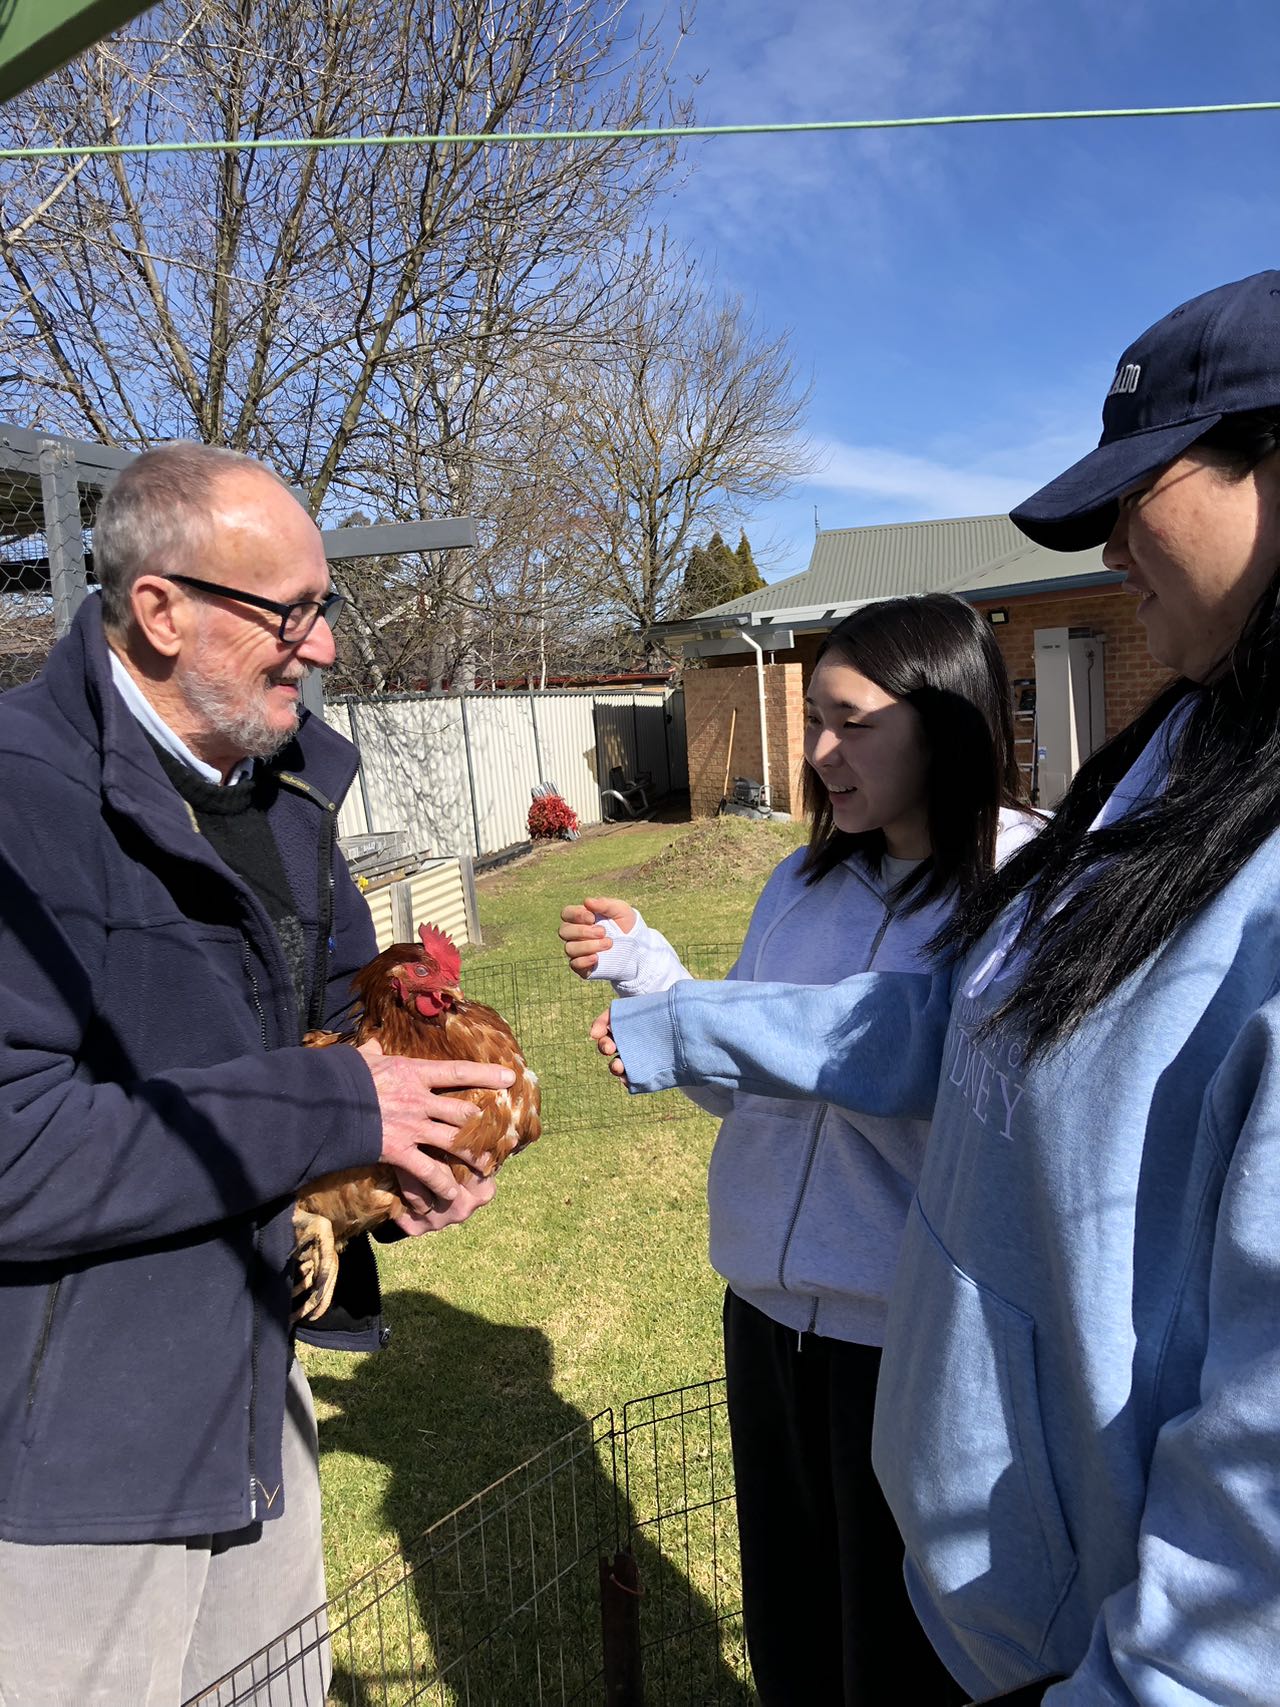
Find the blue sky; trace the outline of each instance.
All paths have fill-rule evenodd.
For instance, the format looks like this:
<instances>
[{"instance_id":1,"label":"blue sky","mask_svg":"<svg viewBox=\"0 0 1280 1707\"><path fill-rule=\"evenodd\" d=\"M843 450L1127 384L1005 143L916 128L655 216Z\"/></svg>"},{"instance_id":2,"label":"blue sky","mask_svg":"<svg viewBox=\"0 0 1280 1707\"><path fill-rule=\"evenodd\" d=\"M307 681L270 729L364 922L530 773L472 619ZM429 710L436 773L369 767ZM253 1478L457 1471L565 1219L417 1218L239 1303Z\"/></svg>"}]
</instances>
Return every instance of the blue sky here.
<instances>
[{"instance_id":1,"label":"blue sky","mask_svg":"<svg viewBox=\"0 0 1280 1707\"><path fill-rule=\"evenodd\" d=\"M700 141L687 146L688 175L663 205L670 228L699 251L710 282L742 294L767 329L789 328L797 366L814 381L808 432L820 468L789 497L746 519L769 579L807 567L815 506L823 528L1005 510L1096 443L1102 398L1121 349L1156 317L1197 292L1280 261L1280 114ZM695 95L699 123L1210 103L1280 99L1280 11L1275 0L777 0L701 0L677 69L703 77Z\"/></svg>"}]
</instances>

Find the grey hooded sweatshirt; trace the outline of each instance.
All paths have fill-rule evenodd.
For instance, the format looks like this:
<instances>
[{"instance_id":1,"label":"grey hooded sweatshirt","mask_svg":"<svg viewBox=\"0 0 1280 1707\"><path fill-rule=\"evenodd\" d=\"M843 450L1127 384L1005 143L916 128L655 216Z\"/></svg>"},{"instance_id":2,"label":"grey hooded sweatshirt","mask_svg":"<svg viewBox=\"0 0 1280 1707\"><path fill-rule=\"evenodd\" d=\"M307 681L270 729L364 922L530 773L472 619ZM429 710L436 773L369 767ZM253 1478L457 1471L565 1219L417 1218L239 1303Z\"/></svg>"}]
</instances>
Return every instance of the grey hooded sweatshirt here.
<instances>
[{"instance_id":1,"label":"grey hooded sweatshirt","mask_svg":"<svg viewBox=\"0 0 1280 1707\"><path fill-rule=\"evenodd\" d=\"M696 1087L685 1094L722 1121L709 1169L710 1261L737 1295L788 1328L869 1345L882 1345L887 1304L907 1214L922 1166L929 1121L866 1115L823 1104ZM755 907L731 980L830 985L861 971L928 971L922 948L945 921L951 905L946 899L902 917L888 897L908 867L897 861L878 874L855 855L809 886L801 873L806 850L798 849L773 871ZM619 996L654 995L691 976L665 937L639 918L626 936L607 922L612 944L590 977L610 980ZM1001 861L1036 832L1035 818L1004 809L996 854Z\"/></svg>"}]
</instances>

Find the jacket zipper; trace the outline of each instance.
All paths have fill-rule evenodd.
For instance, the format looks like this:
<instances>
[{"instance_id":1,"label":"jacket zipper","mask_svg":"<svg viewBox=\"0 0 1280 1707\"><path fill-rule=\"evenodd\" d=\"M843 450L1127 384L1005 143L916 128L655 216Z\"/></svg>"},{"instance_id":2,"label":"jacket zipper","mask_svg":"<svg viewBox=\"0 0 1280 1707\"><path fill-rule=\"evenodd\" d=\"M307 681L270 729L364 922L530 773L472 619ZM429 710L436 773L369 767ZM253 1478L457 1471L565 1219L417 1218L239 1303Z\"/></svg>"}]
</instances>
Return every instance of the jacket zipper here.
<instances>
[{"instance_id":1,"label":"jacket zipper","mask_svg":"<svg viewBox=\"0 0 1280 1707\"><path fill-rule=\"evenodd\" d=\"M330 802L326 804L327 834L322 838L320 854L320 913L318 922L316 958L307 1024L307 1029L317 1028L324 1019L325 996L328 980L330 945L332 940L334 903L333 856L337 833L337 806Z\"/></svg>"},{"instance_id":2,"label":"jacket zipper","mask_svg":"<svg viewBox=\"0 0 1280 1707\"><path fill-rule=\"evenodd\" d=\"M247 937L243 932L241 936L242 952L242 959L251 994L252 1003L259 1020L262 1044L265 1052L270 1050L266 1020L257 982L252 970L250 945Z\"/></svg>"},{"instance_id":3,"label":"jacket zipper","mask_svg":"<svg viewBox=\"0 0 1280 1707\"><path fill-rule=\"evenodd\" d=\"M248 1454L249 1484L249 1521L255 1521L257 1513L256 1442L256 1419L259 1353L259 1314L256 1293L253 1298L251 1340L251 1379ZM269 1051L267 1025L256 979L252 969L250 947L247 937L242 936L242 957L254 1008L258 1016L264 1051ZM253 1232L253 1273L258 1270L260 1228L255 1222Z\"/></svg>"},{"instance_id":4,"label":"jacket zipper","mask_svg":"<svg viewBox=\"0 0 1280 1707\"><path fill-rule=\"evenodd\" d=\"M38 1342L29 1377L26 1398L26 1411L29 1418L34 1405L39 1378L50 1340L55 1310L62 1282L62 1276L51 1285L46 1302Z\"/></svg>"},{"instance_id":5,"label":"jacket zipper","mask_svg":"<svg viewBox=\"0 0 1280 1707\"><path fill-rule=\"evenodd\" d=\"M778 1274L780 1290L789 1290L785 1281L785 1267L790 1245L807 1190L827 1112L827 1105L823 1105L814 1124L805 1161L801 1186L796 1198L780 1255ZM883 918L874 937L863 972L871 971L878 950L894 917L893 909L886 907ZM816 1325L818 1310L818 1297L813 1297L808 1326L801 1332L813 1332Z\"/></svg>"},{"instance_id":6,"label":"jacket zipper","mask_svg":"<svg viewBox=\"0 0 1280 1707\"><path fill-rule=\"evenodd\" d=\"M251 1521L255 1521L257 1516L256 1439L256 1422L259 1352L259 1320L256 1296L253 1305L251 1345L251 1381L248 1452L249 1482L249 1515ZM252 1247L254 1272L258 1270L260 1227L254 1224Z\"/></svg>"},{"instance_id":7,"label":"jacket zipper","mask_svg":"<svg viewBox=\"0 0 1280 1707\"><path fill-rule=\"evenodd\" d=\"M332 929L332 853L337 827L337 807L315 788L293 775L281 772L278 781L299 791L323 807L327 814L328 832L322 839L322 859L328 871L328 885L322 885L317 951L317 988L313 990L309 1007L314 1012L317 1001L322 1002L327 970L328 939ZM250 1521L257 1520L256 1431L260 1340L258 1303L255 1295L253 1306L251 1348L251 1382L248 1453ZM242 957L254 1008L258 1016L264 1052L270 1050L266 1020L259 989L252 967L250 944L247 935L242 935ZM261 1228L255 1223L253 1234L253 1253L256 1266L260 1251Z\"/></svg>"},{"instance_id":8,"label":"jacket zipper","mask_svg":"<svg viewBox=\"0 0 1280 1707\"><path fill-rule=\"evenodd\" d=\"M309 799L326 813L327 834L322 838L319 873L319 910L315 967L306 1029L314 1029L322 1022L324 1015L324 993L327 987L329 947L333 928L333 855L338 825L338 805L301 777L289 772L279 772L278 781Z\"/></svg>"}]
</instances>

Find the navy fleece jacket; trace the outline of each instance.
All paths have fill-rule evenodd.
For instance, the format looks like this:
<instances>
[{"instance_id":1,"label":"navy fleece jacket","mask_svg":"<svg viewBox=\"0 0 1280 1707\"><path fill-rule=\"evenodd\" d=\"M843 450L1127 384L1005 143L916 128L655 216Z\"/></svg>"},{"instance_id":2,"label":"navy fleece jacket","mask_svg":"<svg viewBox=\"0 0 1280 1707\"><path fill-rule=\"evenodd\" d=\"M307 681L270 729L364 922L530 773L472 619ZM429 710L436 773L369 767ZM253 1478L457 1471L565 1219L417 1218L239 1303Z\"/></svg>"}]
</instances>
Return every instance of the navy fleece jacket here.
<instances>
[{"instance_id":1,"label":"navy fleece jacket","mask_svg":"<svg viewBox=\"0 0 1280 1707\"><path fill-rule=\"evenodd\" d=\"M380 1154L381 1122L370 1073L354 1051L298 1048L303 1023L333 1017L349 1000L349 977L375 950L369 915L336 850L332 826L356 765L351 746L313 718L277 762L283 782L271 819L317 974L312 1016L298 1015L291 976L261 903L211 850L111 682L97 599L90 599L36 681L0 699L0 1183L0 1296L6 1355L0 1363L0 1536L21 1541L130 1541L225 1531L278 1515L283 1503L279 1459L289 1344L291 1199L302 1183L328 1170L371 1162Z\"/></svg>"}]
</instances>

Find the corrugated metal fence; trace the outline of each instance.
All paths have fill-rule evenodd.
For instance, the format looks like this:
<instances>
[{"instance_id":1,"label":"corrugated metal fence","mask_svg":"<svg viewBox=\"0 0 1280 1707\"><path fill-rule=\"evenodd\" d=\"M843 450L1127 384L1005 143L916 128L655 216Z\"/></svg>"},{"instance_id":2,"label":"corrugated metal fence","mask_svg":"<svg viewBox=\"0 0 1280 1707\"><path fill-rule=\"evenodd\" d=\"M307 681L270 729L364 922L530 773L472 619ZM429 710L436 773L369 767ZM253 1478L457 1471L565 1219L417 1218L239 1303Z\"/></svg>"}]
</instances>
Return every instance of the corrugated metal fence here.
<instances>
[{"instance_id":1,"label":"corrugated metal fence","mask_svg":"<svg viewBox=\"0 0 1280 1707\"><path fill-rule=\"evenodd\" d=\"M534 784L553 780L584 826L602 822L600 795L615 767L628 779L650 772L654 798L688 787L683 693L550 691L336 698L325 705L325 718L361 750L361 775L346 799L339 825L343 836L393 830L407 831L411 843L436 853L484 855L527 840L527 815Z\"/></svg>"}]
</instances>

